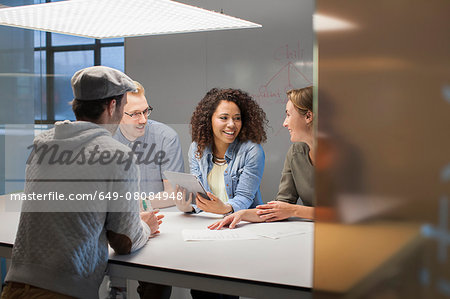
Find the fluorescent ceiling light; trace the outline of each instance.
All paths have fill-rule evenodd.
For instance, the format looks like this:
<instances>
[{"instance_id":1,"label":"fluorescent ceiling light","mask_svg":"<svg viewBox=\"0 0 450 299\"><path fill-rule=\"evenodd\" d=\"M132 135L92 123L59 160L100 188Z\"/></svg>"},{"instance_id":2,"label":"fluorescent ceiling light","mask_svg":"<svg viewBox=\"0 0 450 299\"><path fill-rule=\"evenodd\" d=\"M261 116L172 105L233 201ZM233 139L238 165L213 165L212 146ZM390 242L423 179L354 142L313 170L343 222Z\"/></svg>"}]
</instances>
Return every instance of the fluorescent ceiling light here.
<instances>
[{"instance_id":1,"label":"fluorescent ceiling light","mask_svg":"<svg viewBox=\"0 0 450 299\"><path fill-rule=\"evenodd\" d=\"M188 5L168 0L72 0L58 2L6 8L0 9L0 25L2 25L60 33L99 39L136 36L168 34L205 31L263 27L261 25L219 13Z\"/></svg>"},{"instance_id":2,"label":"fluorescent ceiling light","mask_svg":"<svg viewBox=\"0 0 450 299\"><path fill-rule=\"evenodd\" d=\"M314 31L318 32L319 31L330 31L347 30L356 28L356 25L352 23L345 20L340 19L333 17L318 14L314 14L313 17L313 21Z\"/></svg>"}]
</instances>

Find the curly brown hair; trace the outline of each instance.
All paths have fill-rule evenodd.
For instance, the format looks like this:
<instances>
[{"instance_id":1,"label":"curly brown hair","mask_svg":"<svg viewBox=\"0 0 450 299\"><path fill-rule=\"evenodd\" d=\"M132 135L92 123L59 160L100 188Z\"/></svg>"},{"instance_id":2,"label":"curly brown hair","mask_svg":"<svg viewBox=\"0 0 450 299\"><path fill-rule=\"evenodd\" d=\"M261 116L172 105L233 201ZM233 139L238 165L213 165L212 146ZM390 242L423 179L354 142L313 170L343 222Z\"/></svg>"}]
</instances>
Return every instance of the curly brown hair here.
<instances>
[{"instance_id":1,"label":"curly brown hair","mask_svg":"<svg viewBox=\"0 0 450 299\"><path fill-rule=\"evenodd\" d=\"M191 128L192 141L197 142L197 149L196 156L201 157L206 146L212 146L214 142L212 124L212 116L221 101L230 101L235 103L240 109L242 124L242 128L237 138L240 142L251 141L259 144L266 141L266 129L268 122L265 112L249 94L239 89L224 89L214 88L207 92L207 93L197 106L191 118L190 124Z\"/></svg>"}]
</instances>

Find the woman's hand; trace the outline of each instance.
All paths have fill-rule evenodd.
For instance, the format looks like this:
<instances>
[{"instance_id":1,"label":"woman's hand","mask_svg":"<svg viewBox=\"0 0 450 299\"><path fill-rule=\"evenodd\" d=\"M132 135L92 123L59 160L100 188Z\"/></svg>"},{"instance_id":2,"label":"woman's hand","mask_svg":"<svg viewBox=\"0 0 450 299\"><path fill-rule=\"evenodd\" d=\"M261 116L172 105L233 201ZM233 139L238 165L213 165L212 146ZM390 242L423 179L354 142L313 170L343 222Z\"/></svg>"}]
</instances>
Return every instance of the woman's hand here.
<instances>
[{"instance_id":1,"label":"woman's hand","mask_svg":"<svg viewBox=\"0 0 450 299\"><path fill-rule=\"evenodd\" d=\"M259 211L256 212L259 216L261 220L269 222L274 221L282 220L291 217L295 216L296 210L296 204L290 204L285 202L277 201L271 201L266 204L260 205L255 208Z\"/></svg>"},{"instance_id":2,"label":"woman's hand","mask_svg":"<svg viewBox=\"0 0 450 299\"><path fill-rule=\"evenodd\" d=\"M256 213L258 211L255 209L251 209L247 210L241 210L225 217L225 218L212 224L207 227L212 230L216 229L218 230L228 225L229 228L231 229L235 228L237 224L241 221L258 222L264 222L260 218Z\"/></svg>"},{"instance_id":3,"label":"woman's hand","mask_svg":"<svg viewBox=\"0 0 450 299\"><path fill-rule=\"evenodd\" d=\"M196 201L197 207L206 212L214 213L219 214L226 214L230 212L232 212L232 208L230 204L225 204L217 197L208 191L207 194L210 199L210 200L207 199L202 196L198 193L197 194Z\"/></svg>"},{"instance_id":4,"label":"woman's hand","mask_svg":"<svg viewBox=\"0 0 450 299\"><path fill-rule=\"evenodd\" d=\"M177 207L180 211L185 212L192 212L194 209L192 205L192 193L189 193L189 198L190 199L186 200L186 189L184 188L182 188L178 185L176 185L176 193L174 194L178 194L180 192L182 195L182 199L178 199L178 196L177 199L175 201Z\"/></svg>"}]
</instances>

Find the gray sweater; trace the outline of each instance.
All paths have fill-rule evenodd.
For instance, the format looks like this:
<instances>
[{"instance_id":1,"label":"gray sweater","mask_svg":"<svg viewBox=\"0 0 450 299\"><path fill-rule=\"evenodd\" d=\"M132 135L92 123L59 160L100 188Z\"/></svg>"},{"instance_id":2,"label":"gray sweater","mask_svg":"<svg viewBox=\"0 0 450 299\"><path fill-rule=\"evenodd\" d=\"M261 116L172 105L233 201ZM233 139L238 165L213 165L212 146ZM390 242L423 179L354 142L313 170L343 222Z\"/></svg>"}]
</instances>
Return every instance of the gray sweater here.
<instances>
[{"instance_id":1,"label":"gray sweater","mask_svg":"<svg viewBox=\"0 0 450 299\"><path fill-rule=\"evenodd\" d=\"M67 199L76 195L92 196L90 200L28 200L23 202L19 226L13 250L11 267L7 274L6 281L20 282L79 298L98 298L98 290L106 270L108 258L108 240L114 249L124 253L139 249L147 242L150 232L149 226L140 220L138 201L126 199L127 194L139 191L139 170L136 164L124 162L126 157L133 159L133 155L128 155L130 149L112 138L110 132L96 124L88 122L66 122L58 122L53 129L43 132L35 138L33 150L27 162L25 194L30 195L57 193ZM118 160L122 151L122 163L106 159L108 151L111 155L117 152ZM117 198L106 198L108 194Z\"/></svg>"}]
</instances>

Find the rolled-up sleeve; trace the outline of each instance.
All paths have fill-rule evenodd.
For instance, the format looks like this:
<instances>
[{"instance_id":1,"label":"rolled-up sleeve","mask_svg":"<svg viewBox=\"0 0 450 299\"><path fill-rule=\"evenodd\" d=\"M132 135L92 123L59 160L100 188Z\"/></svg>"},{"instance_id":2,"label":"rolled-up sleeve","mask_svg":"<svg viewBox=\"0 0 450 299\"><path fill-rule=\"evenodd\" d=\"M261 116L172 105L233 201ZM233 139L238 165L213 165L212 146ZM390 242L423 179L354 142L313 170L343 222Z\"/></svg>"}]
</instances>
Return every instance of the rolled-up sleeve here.
<instances>
[{"instance_id":1,"label":"rolled-up sleeve","mask_svg":"<svg viewBox=\"0 0 450 299\"><path fill-rule=\"evenodd\" d=\"M244 209L248 209L252 204L259 189L264 171L265 161L265 155L262 146L258 144L252 144L246 155L245 164L240 175L234 194L234 197L229 199L228 203L232 206L235 212Z\"/></svg>"}]
</instances>

